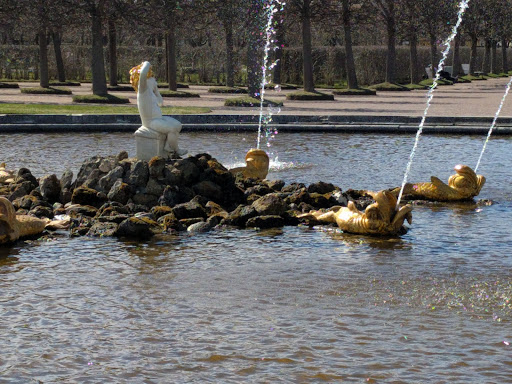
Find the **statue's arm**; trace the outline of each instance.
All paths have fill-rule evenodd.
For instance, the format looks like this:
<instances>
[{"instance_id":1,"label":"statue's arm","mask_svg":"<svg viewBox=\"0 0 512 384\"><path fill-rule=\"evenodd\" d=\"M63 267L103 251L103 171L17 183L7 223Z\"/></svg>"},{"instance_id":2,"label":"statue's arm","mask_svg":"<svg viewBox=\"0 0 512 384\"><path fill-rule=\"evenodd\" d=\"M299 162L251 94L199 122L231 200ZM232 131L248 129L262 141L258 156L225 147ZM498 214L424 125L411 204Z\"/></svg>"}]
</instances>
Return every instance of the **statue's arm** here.
<instances>
[{"instance_id":1,"label":"statue's arm","mask_svg":"<svg viewBox=\"0 0 512 384\"><path fill-rule=\"evenodd\" d=\"M149 62L145 61L142 66L140 75L139 80L139 92L141 92L142 93L146 91L147 87L147 76L149 72L151 66Z\"/></svg>"},{"instance_id":2,"label":"statue's arm","mask_svg":"<svg viewBox=\"0 0 512 384\"><path fill-rule=\"evenodd\" d=\"M163 105L163 99L159 91L157 82L155 81L153 81L153 91L157 99L157 105L160 107L164 106Z\"/></svg>"}]
</instances>

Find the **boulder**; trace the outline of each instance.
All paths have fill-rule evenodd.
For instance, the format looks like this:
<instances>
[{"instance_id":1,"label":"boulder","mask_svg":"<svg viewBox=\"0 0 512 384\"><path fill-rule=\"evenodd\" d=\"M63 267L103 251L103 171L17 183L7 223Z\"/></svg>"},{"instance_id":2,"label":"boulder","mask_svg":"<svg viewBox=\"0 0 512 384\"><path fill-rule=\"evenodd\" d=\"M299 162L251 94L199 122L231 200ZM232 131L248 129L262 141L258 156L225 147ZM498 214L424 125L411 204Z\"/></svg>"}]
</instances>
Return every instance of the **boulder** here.
<instances>
[{"instance_id":1,"label":"boulder","mask_svg":"<svg viewBox=\"0 0 512 384\"><path fill-rule=\"evenodd\" d=\"M270 193L260 198L253 203L252 206L255 209L259 216L271 215L275 215L279 216L283 214L288 208L286 204L278 193Z\"/></svg>"},{"instance_id":2,"label":"boulder","mask_svg":"<svg viewBox=\"0 0 512 384\"><path fill-rule=\"evenodd\" d=\"M136 188L144 187L147 185L149 178L149 172L148 163L142 160L139 160L132 164L128 181L128 184Z\"/></svg>"},{"instance_id":3,"label":"boulder","mask_svg":"<svg viewBox=\"0 0 512 384\"><path fill-rule=\"evenodd\" d=\"M257 216L252 218L247 221L246 226L248 228L258 228L262 229L269 228L274 228L283 227L285 223L285 219L280 216L276 215L263 215L261 216Z\"/></svg>"},{"instance_id":4,"label":"boulder","mask_svg":"<svg viewBox=\"0 0 512 384\"><path fill-rule=\"evenodd\" d=\"M40 191L41 195L51 203L59 201L61 192L61 185L55 174L45 176L40 179Z\"/></svg>"},{"instance_id":5,"label":"boulder","mask_svg":"<svg viewBox=\"0 0 512 384\"><path fill-rule=\"evenodd\" d=\"M224 195L221 187L213 182L208 180L205 180L195 184L192 188L195 193L208 199L216 202L220 204L223 200Z\"/></svg>"},{"instance_id":6,"label":"boulder","mask_svg":"<svg viewBox=\"0 0 512 384\"><path fill-rule=\"evenodd\" d=\"M111 170L104 176L99 179L97 186L99 191L101 191L107 193L109 192L116 181L121 180L122 180L124 172L124 168L121 166L117 166Z\"/></svg>"},{"instance_id":7,"label":"boulder","mask_svg":"<svg viewBox=\"0 0 512 384\"><path fill-rule=\"evenodd\" d=\"M114 233L114 236L120 237L124 237L142 239L149 239L155 234L155 230L158 229L158 223L154 221L147 218L142 218L132 217L127 219L120 223L117 229Z\"/></svg>"},{"instance_id":8,"label":"boulder","mask_svg":"<svg viewBox=\"0 0 512 384\"><path fill-rule=\"evenodd\" d=\"M171 231L180 231L184 230L183 226L173 213L170 213L163 216L162 216L158 219L158 223L163 226L164 231L170 232Z\"/></svg>"},{"instance_id":9,"label":"boulder","mask_svg":"<svg viewBox=\"0 0 512 384\"><path fill-rule=\"evenodd\" d=\"M68 190L71 188L73 176L73 172L71 170L67 169L66 169L64 173L62 175L60 179L61 190L65 189L69 189Z\"/></svg>"},{"instance_id":10,"label":"boulder","mask_svg":"<svg viewBox=\"0 0 512 384\"><path fill-rule=\"evenodd\" d=\"M321 182L314 183L309 185L307 189L308 192L311 193L326 194L335 190L337 187L330 183L327 183L319 181Z\"/></svg>"},{"instance_id":11,"label":"boulder","mask_svg":"<svg viewBox=\"0 0 512 384\"><path fill-rule=\"evenodd\" d=\"M199 179L201 172L199 168L195 163L197 159L190 157L185 159L176 161L173 167L182 172L182 182L186 185L190 186L194 184L199 181Z\"/></svg>"},{"instance_id":12,"label":"boulder","mask_svg":"<svg viewBox=\"0 0 512 384\"><path fill-rule=\"evenodd\" d=\"M118 228L118 224L117 224L113 222L97 222L92 225L92 226L88 231L86 234L87 236L96 237L106 237L104 236L113 237L116 232Z\"/></svg>"},{"instance_id":13,"label":"boulder","mask_svg":"<svg viewBox=\"0 0 512 384\"><path fill-rule=\"evenodd\" d=\"M109 200L114 202L118 202L122 204L126 204L131 196L131 188L128 184L121 181L122 180L117 180L113 185L107 195Z\"/></svg>"},{"instance_id":14,"label":"boulder","mask_svg":"<svg viewBox=\"0 0 512 384\"><path fill-rule=\"evenodd\" d=\"M189 218L195 218L199 217L206 218L207 216L205 208L198 203L194 201L189 202L176 205L171 209L173 213L178 220Z\"/></svg>"},{"instance_id":15,"label":"boulder","mask_svg":"<svg viewBox=\"0 0 512 384\"><path fill-rule=\"evenodd\" d=\"M86 205L90 205L94 207L99 208L107 201L107 196L103 193L99 192L94 189L82 186L75 189L72 195L71 200L72 204Z\"/></svg>"},{"instance_id":16,"label":"boulder","mask_svg":"<svg viewBox=\"0 0 512 384\"><path fill-rule=\"evenodd\" d=\"M148 163L149 174L151 178L160 179L164 178L164 170L166 165L166 161L163 157L155 156Z\"/></svg>"}]
</instances>

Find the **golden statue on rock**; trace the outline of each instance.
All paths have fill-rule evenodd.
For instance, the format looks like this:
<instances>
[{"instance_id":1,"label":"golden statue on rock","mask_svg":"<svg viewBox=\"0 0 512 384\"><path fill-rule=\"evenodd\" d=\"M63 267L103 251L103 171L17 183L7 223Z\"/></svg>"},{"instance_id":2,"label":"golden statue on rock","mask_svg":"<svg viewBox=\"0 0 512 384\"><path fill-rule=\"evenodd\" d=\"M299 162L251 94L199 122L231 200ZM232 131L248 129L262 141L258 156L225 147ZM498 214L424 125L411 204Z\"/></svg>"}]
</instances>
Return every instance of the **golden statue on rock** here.
<instances>
[{"instance_id":1,"label":"golden statue on rock","mask_svg":"<svg viewBox=\"0 0 512 384\"><path fill-rule=\"evenodd\" d=\"M41 219L27 215L16 215L14 207L10 201L4 197L0 197L0 245L13 242L20 238L37 235L43 232L45 228L54 229L66 229L69 225L69 220L58 220L52 221L49 219Z\"/></svg>"},{"instance_id":2,"label":"golden statue on rock","mask_svg":"<svg viewBox=\"0 0 512 384\"><path fill-rule=\"evenodd\" d=\"M326 211L313 211L298 216L299 218L312 219L326 223L336 223L339 228L344 232L357 234L378 235L397 235L401 234L404 221L407 220L411 225L412 221L412 207L409 205L402 206L398 211L396 209L397 199L390 191L381 191L377 192L368 192L376 202L367 207L364 212L359 211L353 202L349 201L346 207L335 206Z\"/></svg>"},{"instance_id":3,"label":"golden statue on rock","mask_svg":"<svg viewBox=\"0 0 512 384\"><path fill-rule=\"evenodd\" d=\"M254 178L263 180L267 176L269 168L269 158L266 152L260 149L255 149L253 148L248 151L245 157L246 165L245 167L239 167L228 170L234 174L242 172L245 178Z\"/></svg>"},{"instance_id":4,"label":"golden statue on rock","mask_svg":"<svg viewBox=\"0 0 512 384\"><path fill-rule=\"evenodd\" d=\"M415 183L407 183L404 188L403 194L406 198L438 201L454 201L467 200L471 199L479 194L486 180L484 176L478 175L469 167L465 165L456 165L454 168L456 174L449 177L447 185L438 178L434 176L431 177L431 182ZM401 188L396 188L392 192L397 195Z\"/></svg>"},{"instance_id":5,"label":"golden statue on rock","mask_svg":"<svg viewBox=\"0 0 512 384\"><path fill-rule=\"evenodd\" d=\"M15 177L13 172L6 169L6 165L5 163L1 163L0 166L0 183L4 184L8 184L14 182L14 179Z\"/></svg>"}]
</instances>

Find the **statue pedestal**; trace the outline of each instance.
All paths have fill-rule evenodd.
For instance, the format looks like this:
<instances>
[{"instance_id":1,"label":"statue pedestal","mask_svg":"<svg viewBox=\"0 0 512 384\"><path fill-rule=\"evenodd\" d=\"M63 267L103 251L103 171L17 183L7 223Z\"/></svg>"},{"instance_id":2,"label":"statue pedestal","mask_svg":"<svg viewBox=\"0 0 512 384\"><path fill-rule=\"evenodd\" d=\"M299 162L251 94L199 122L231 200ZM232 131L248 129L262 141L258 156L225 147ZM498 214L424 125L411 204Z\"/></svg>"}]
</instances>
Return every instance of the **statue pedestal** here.
<instances>
[{"instance_id":1,"label":"statue pedestal","mask_svg":"<svg viewBox=\"0 0 512 384\"><path fill-rule=\"evenodd\" d=\"M134 133L136 140L136 155L137 159L142 160L149 161L152 157L157 156L165 157L164 145L165 145L167 135L160 133L156 131L143 126L142 126Z\"/></svg>"}]
</instances>

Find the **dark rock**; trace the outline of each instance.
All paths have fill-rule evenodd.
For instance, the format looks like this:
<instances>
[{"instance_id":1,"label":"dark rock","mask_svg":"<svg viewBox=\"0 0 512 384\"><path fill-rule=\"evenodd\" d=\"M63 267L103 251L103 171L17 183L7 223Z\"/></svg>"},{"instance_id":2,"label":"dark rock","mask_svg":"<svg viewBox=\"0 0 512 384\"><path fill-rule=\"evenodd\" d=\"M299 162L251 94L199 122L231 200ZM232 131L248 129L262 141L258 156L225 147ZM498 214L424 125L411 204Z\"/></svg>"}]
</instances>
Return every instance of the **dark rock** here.
<instances>
[{"instance_id":1,"label":"dark rock","mask_svg":"<svg viewBox=\"0 0 512 384\"><path fill-rule=\"evenodd\" d=\"M87 236L98 237L107 237L105 236L111 237L115 234L118 228L118 224L117 224L113 222L97 222L92 225L92 226L88 231L86 234Z\"/></svg>"},{"instance_id":2,"label":"dark rock","mask_svg":"<svg viewBox=\"0 0 512 384\"><path fill-rule=\"evenodd\" d=\"M143 239L148 239L152 237L155 233L155 231L158 227L158 223L146 218L142 218L132 217L127 219L120 223L117 229L114 234L114 236L121 237L125 237Z\"/></svg>"},{"instance_id":3,"label":"dark rock","mask_svg":"<svg viewBox=\"0 0 512 384\"><path fill-rule=\"evenodd\" d=\"M11 184L11 189L12 191L8 197L9 201L13 201L16 199L24 196L29 194L34 188L34 184L30 181L24 181L15 184Z\"/></svg>"},{"instance_id":4,"label":"dark rock","mask_svg":"<svg viewBox=\"0 0 512 384\"><path fill-rule=\"evenodd\" d=\"M110 191L115 182L123 178L124 168L121 166L116 166L115 168L111 170L104 176L99 179L97 186L99 191L101 191L107 193Z\"/></svg>"},{"instance_id":5,"label":"dark rock","mask_svg":"<svg viewBox=\"0 0 512 384\"><path fill-rule=\"evenodd\" d=\"M207 217L205 208L204 208L198 203L194 201L189 201L191 202L179 204L173 207L172 210L173 213L179 220L187 218L193 218L200 217L205 218Z\"/></svg>"},{"instance_id":6,"label":"dark rock","mask_svg":"<svg viewBox=\"0 0 512 384\"><path fill-rule=\"evenodd\" d=\"M158 202L161 205L165 205L170 207L174 206L180 202L179 189L177 186L166 186Z\"/></svg>"},{"instance_id":7,"label":"dark rock","mask_svg":"<svg viewBox=\"0 0 512 384\"><path fill-rule=\"evenodd\" d=\"M171 186L182 184L183 180L183 172L171 165L166 165L163 171L163 173L164 183Z\"/></svg>"},{"instance_id":8,"label":"dark rock","mask_svg":"<svg viewBox=\"0 0 512 384\"><path fill-rule=\"evenodd\" d=\"M262 184L247 188L244 193L247 197L253 194L255 194L261 196L274 192L271 188L266 185Z\"/></svg>"},{"instance_id":9,"label":"dark rock","mask_svg":"<svg viewBox=\"0 0 512 384\"><path fill-rule=\"evenodd\" d=\"M164 177L164 171L166 163L166 161L163 157L155 156L149 161L148 165L149 171L150 178L161 179Z\"/></svg>"},{"instance_id":10,"label":"dark rock","mask_svg":"<svg viewBox=\"0 0 512 384\"><path fill-rule=\"evenodd\" d=\"M61 186L60 182L55 174L45 176L40 179L40 187L41 195L50 202L53 203L59 201L61 190Z\"/></svg>"},{"instance_id":11,"label":"dark rock","mask_svg":"<svg viewBox=\"0 0 512 384\"><path fill-rule=\"evenodd\" d=\"M263 196L255 194L250 194L252 195L247 196L246 200L247 204L252 204L260 198Z\"/></svg>"},{"instance_id":12,"label":"dark rock","mask_svg":"<svg viewBox=\"0 0 512 384\"><path fill-rule=\"evenodd\" d=\"M282 199L277 193L272 193L264 196L255 201L252 206L260 216L273 215L282 215L288 208L286 204Z\"/></svg>"},{"instance_id":13,"label":"dark rock","mask_svg":"<svg viewBox=\"0 0 512 384\"><path fill-rule=\"evenodd\" d=\"M73 177L73 173L71 170L67 169L66 169L64 173L62 175L60 181L61 189L70 189L72 184Z\"/></svg>"},{"instance_id":14,"label":"dark rock","mask_svg":"<svg viewBox=\"0 0 512 384\"><path fill-rule=\"evenodd\" d=\"M15 183L17 184L22 183L26 181L31 183L31 190L37 187L39 184L36 178L32 175L31 171L26 168L20 168L17 173L15 179Z\"/></svg>"},{"instance_id":15,"label":"dark rock","mask_svg":"<svg viewBox=\"0 0 512 384\"><path fill-rule=\"evenodd\" d=\"M208 232L213 226L208 222L202 221L189 225L187 228L187 232L192 233L199 233Z\"/></svg>"},{"instance_id":16,"label":"dark rock","mask_svg":"<svg viewBox=\"0 0 512 384\"><path fill-rule=\"evenodd\" d=\"M285 198L285 202L288 204L295 204L297 205L304 202L310 204L311 202L311 197L309 193L308 193L304 187L293 192L287 197Z\"/></svg>"},{"instance_id":17,"label":"dark rock","mask_svg":"<svg viewBox=\"0 0 512 384\"><path fill-rule=\"evenodd\" d=\"M188 227L197 223L204 222L204 218L200 217L196 217L194 218L187 218L181 219L179 220L182 226L188 230Z\"/></svg>"},{"instance_id":18,"label":"dark rock","mask_svg":"<svg viewBox=\"0 0 512 384\"><path fill-rule=\"evenodd\" d=\"M151 209L151 213L155 216L156 219L162 218L161 217L166 215L170 213L172 213L172 211L171 207L167 206L155 206Z\"/></svg>"},{"instance_id":19,"label":"dark rock","mask_svg":"<svg viewBox=\"0 0 512 384\"><path fill-rule=\"evenodd\" d=\"M98 209L92 206L86 205L80 205L76 204L70 206L66 208L66 213L71 216L74 217L83 216L94 217L98 214Z\"/></svg>"},{"instance_id":20,"label":"dark rock","mask_svg":"<svg viewBox=\"0 0 512 384\"><path fill-rule=\"evenodd\" d=\"M98 217L96 221L104 223L109 222L119 224L125 220L131 217L130 215L126 214L111 214L113 215L102 216Z\"/></svg>"},{"instance_id":21,"label":"dark rock","mask_svg":"<svg viewBox=\"0 0 512 384\"><path fill-rule=\"evenodd\" d=\"M83 236L88 232L90 228L93 224L93 219L89 217L85 216L78 216L76 217L72 217L70 221L70 236L73 237L79 236Z\"/></svg>"},{"instance_id":22,"label":"dark rock","mask_svg":"<svg viewBox=\"0 0 512 384\"><path fill-rule=\"evenodd\" d=\"M297 209L303 213L307 213L315 209L312 205L311 205L307 203L303 202L298 205Z\"/></svg>"},{"instance_id":23,"label":"dark rock","mask_svg":"<svg viewBox=\"0 0 512 384\"><path fill-rule=\"evenodd\" d=\"M285 186L285 182L282 180L264 180L263 182L271 189L274 191L279 192Z\"/></svg>"},{"instance_id":24,"label":"dark rock","mask_svg":"<svg viewBox=\"0 0 512 384\"><path fill-rule=\"evenodd\" d=\"M113 185L109 192L107 196L110 201L118 202L122 204L126 204L131 196L131 188L128 184L121 181L122 180L117 180Z\"/></svg>"},{"instance_id":25,"label":"dark rock","mask_svg":"<svg viewBox=\"0 0 512 384\"><path fill-rule=\"evenodd\" d=\"M72 193L69 189L65 188L67 189L62 189L59 197L59 201L63 204L66 204L70 202L72 197Z\"/></svg>"},{"instance_id":26,"label":"dark rock","mask_svg":"<svg viewBox=\"0 0 512 384\"><path fill-rule=\"evenodd\" d=\"M190 186L194 184L199 181L199 179L201 172L199 168L195 163L198 160L191 157L185 159L176 161L174 165L175 168L182 172L182 182L186 185Z\"/></svg>"},{"instance_id":27,"label":"dark rock","mask_svg":"<svg viewBox=\"0 0 512 384\"><path fill-rule=\"evenodd\" d=\"M233 211L229 213L229 216L221 221L220 224L225 225L241 227L245 227L246 222L251 218L257 216L258 214L254 207L244 205L240 205Z\"/></svg>"},{"instance_id":28,"label":"dark rock","mask_svg":"<svg viewBox=\"0 0 512 384\"><path fill-rule=\"evenodd\" d=\"M209 217L214 215L218 215L224 218L228 217L230 215L229 214L223 207L216 203L212 201L208 201L205 205L206 210L208 218Z\"/></svg>"},{"instance_id":29,"label":"dark rock","mask_svg":"<svg viewBox=\"0 0 512 384\"><path fill-rule=\"evenodd\" d=\"M314 183L309 185L307 189L308 192L311 193L325 194L334 191L337 187L330 183L327 183L319 181L321 182Z\"/></svg>"},{"instance_id":30,"label":"dark rock","mask_svg":"<svg viewBox=\"0 0 512 384\"><path fill-rule=\"evenodd\" d=\"M100 163L98 167L99 170L104 173L108 173L118 166L118 161L116 157L110 156L109 157L103 158L100 162Z\"/></svg>"},{"instance_id":31,"label":"dark rock","mask_svg":"<svg viewBox=\"0 0 512 384\"><path fill-rule=\"evenodd\" d=\"M98 168L101 162L102 158L97 156L94 156L85 161L82 165L78 173L77 178L75 182L75 187L78 187L85 183L85 182L89 177L94 170L98 170Z\"/></svg>"},{"instance_id":32,"label":"dark rock","mask_svg":"<svg viewBox=\"0 0 512 384\"><path fill-rule=\"evenodd\" d=\"M327 194L327 195L328 196L317 193L310 193L311 200L310 203L312 205L316 208L329 208L337 203L334 199L330 199L331 196Z\"/></svg>"},{"instance_id":33,"label":"dark rock","mask_svg":"<svg viewBox=\"0 0 512 384\"><path fill-rule=\"evenodd\" d=\"M90 205L97 208L101 207L107 200L107 196L104 194L99 192L94 189L82 186L75 189L72 195L71 202L74 204L86 205Z\"/></svg>"},{"instance_id":34,"label":"dark rock","mask_svg":"<svg viewBox=\"0 0 512 384\"><path fill-rule=\"evenodd\" d=\"M162 195L165 189L165 186L160 184L156 179L152 178L150 178L146 186L146 193L158 197Z\"/></svg>"},{"instance_id":35,"label":"dark rock","mask_svg":"<svg viewBox=\"0 0 512 384\"><path fill-rule=\"evenodd\" d=\"M145 193L137 193L132 197L132 201L136 204L141 205L143 205L148 208L158 205L158 200L159 200L157 196Z\"/></svg>"},{"instance_id":36,"label":"dark rock","mask_svg":"<svg viewBox=\"0 0 512 384\"><path fill-rule=\"evenodd\" d=\"M301 183L292 183L292 184L285 186L281 189L281 192L288 193L292 193L303 188L305 188L305 185Z\"/></svg>"},{"instance_id":37,"label":"dark rock","mask_svg":"<svg viewBox=\"0 0 512 384\"><path fill-rule=\"evenodd\" d=\"M94 169L88 176L87 179L80 185L89 188L95 189L97 186L99 181L104 175L105 174L98 169Z\"/></svg>"},{"instance_id":38,"label":"dark rock","mask_svg":"<svg viewBox=\"0 0 512 384\"><path fill-rule=\"evenodd\" d=\"M215 202L220 203L223 201L224 194L222 188L218 185L211 181L205 180L195 184L192 188L195 193Z\"/></svg>"},{"instance_id":39,"label":"dark rock","mask_svg":"<svg viewBox=\"0 0 512 384\"><path fill-rule=\"evenodd\" d=\"M247 221L246 226L248 228L259 228L263 229L265 228L269 228L284 227L285 221L281 216L275 215L263 215L261 216L257 216L252 218Z\"/></svg>"},{"instance_id":40,"label":"dark rock","mask_svg":"<svg viewBox=\"0 0 512 384\"><path fill-rule=\"evenodd\" d=\"M29 211L29 214L35 216L39 218L50 218L50 219L54 217L53 209L50 207L49 207L41 205L35 207Z\"/></svg>"},{"instance_id":41,"label":"dark rock","mask_svg":"<svg viewBox=\"0 0 512 384\"><path fill-rule=\"evenodd\" d=\"M30 195L26 195L22 197L17 199L12 202L14 207L17 209L24 209L29 210L36 206L38 204L39 200L36 196Z\"/></svg>"},{"instance_id":42,"label":"dark rock","mask_svg":"<svg viewBox=\"0 0 512 384\"><path fill-rule=\"evenodd\" d=\"M142 160L139 160L132 164L130 171L130 175L127 183L137 188L146 186L149 179L149 172L148 163Z\"/></svg>"},{"instance_id":43,"label":"dark rock","mask_svg":"<svg viewBox=\"0 0 512 384\"><path fill-rule=\"evenodd\" d=\"M167 231L175 230L176 231L180 231L184 230L183 226L173 213L170 213L163 216L162 216L158 219L158 223L163 226L164 230Z\"/></svg>"},{"instance_id":44,"label":"dark rock","mask_svg":"<svg viewBox=\"0 0 512 384\"><path fill-rule=\"evenodd\" d=\"M118 161L122 161L123 160L128 159L128 157L129 157L127 152L125 151L121 151L116 157Z\"/></svg>"}]
</instances>

